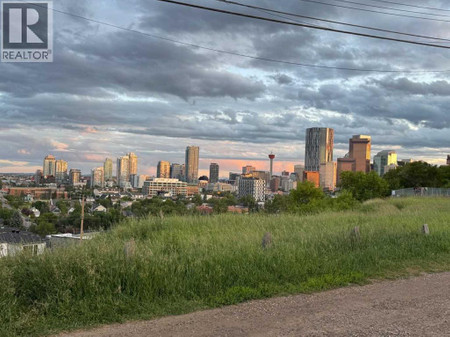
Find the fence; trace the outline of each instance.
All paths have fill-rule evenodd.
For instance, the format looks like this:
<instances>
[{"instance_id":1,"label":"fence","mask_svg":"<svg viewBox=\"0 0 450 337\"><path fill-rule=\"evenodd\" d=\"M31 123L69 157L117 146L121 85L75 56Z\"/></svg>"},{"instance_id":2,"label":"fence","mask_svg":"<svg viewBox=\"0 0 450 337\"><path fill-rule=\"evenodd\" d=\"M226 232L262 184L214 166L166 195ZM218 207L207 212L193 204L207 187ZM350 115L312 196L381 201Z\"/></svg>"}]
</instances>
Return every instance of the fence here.
<instances>
[{"instance_id":1,"label":"fence","mask_svg":"<svg viewBox=\"0 0 450 337\"><path fill-rule=\"evenodd\" d=\"M420 196L426 197L429 196L445 196L450 197L450 188L434 188L424 187L420 187L418 188L410 188L397 190L393 190L392 192L392 196L395 197Z\"/></svg>"}]
</instances>

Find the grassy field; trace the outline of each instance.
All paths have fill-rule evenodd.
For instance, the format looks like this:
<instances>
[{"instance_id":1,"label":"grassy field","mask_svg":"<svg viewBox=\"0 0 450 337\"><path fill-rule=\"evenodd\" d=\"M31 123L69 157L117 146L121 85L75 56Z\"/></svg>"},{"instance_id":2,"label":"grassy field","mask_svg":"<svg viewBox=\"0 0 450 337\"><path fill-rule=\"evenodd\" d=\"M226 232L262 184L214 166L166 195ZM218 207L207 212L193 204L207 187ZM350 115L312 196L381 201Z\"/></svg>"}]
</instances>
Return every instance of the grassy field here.
<instances>
[{"instance_id":1,"label":"grassy field","mask_svg":"<svg viewBox=\"0 0 450 337\"><path fill-rule=\"evenodd\" d=\"M251 299L296 293L318 291L353 284L363 284L374 278L391 278L426 272L450 270L450 199L429 199L372 200L353 211L305 216L234 215L153 218L125 222L112 231L83 244L35 257L19 257L0 260L0 336L40 336L60 331L134 319L143 319L236 303ZM270 248L263 249L260 243L265 232L271 232L273 243ZM125 242L135 239L135 251L127 256L124 252ZM421 225L429 224L431 234L427 236L421 233ZM359 226L361 235L359 239L350 233L355 226Z\"/></svg>"}]
</instances>

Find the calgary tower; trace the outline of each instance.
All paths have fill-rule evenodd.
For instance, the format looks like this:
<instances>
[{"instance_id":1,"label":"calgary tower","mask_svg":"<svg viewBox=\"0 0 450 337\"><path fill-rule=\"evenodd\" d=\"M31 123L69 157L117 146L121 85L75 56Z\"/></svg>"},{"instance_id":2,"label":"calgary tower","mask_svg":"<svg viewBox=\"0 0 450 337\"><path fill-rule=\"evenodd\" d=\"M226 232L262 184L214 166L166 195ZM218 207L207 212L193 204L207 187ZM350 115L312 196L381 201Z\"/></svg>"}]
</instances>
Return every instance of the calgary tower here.
<instances>
[{"instance_id":1,"label":"calgary tower","mask_svg":"<svg viewBox=\"0 0 450 337\"><path fill-rule=\"evenodd\" d=\"M272 178L273 172L273 161L275 157L275 155L271 152L268 156L270 160L270 178Z\"/></svg>"}]
</instances>

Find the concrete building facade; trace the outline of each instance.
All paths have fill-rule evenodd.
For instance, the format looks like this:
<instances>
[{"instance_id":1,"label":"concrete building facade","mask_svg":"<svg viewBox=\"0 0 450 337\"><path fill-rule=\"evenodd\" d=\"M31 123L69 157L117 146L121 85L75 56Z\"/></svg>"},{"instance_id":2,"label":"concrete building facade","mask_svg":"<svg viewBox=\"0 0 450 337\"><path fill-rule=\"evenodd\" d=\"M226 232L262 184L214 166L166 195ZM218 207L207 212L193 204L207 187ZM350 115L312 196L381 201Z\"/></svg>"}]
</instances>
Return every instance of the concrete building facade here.
<instances>
[{"instance_id":1,"label":"concrete building facade","mask_svg":"<svg viewBox=\"0 0 450 337\"><path fill-rule=\"evenodd\" d=\"M265 201L265 181L261 179L253 178L244 178L244 177L240 179L239 178L238 193L239 198L251 195L256 201Z\"/></svg>"},{"instance_id":2,"label":"concrete building facade","mask_svg":"<svg viewBox=\"0 0 450 337\"><path fill-rule=\"evenodd\" d=\"M209 182L212 183L217 183L219 180L219 165L216 163L212 163L210 164L209 175Z\"/></svg>"}]
</instances>

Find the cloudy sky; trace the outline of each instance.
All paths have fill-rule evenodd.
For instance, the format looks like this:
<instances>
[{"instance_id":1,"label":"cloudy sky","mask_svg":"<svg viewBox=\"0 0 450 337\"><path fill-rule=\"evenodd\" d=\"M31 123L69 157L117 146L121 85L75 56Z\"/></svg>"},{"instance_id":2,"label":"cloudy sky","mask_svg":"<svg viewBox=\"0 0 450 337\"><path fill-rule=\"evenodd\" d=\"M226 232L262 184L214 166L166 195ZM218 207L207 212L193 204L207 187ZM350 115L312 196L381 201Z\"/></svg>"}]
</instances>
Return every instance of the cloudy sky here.
<instances>
[{"instance_id":1,"label":"cloudy sky","mask_svg":"<svg viewBox=\"0 0 450 337\"><path fill-rule=\"evenodd\" d=\"M383 149L396 149L400 158L422 159L436 164L444 164L446 155L450 153L450 50L391 42L235 17L149 0L65 0L52 3L55 9L149 34L143 35L54 12L54 63L0 63L0 172L33 172L42 166L43 157L48 154L67 160L70 168L81 168L84 173L101 164L105 157L115 158L131 151L139 156L140 174L155 174L158 160L183 163L186 145L200 145L200 171L205 174L210 162L219 162L222 177L248 163L268 170L267 153L276 153L275 171L292 170L295 163L303 163L305 128L316 126L332 127L335 131L335 159L348 152L348 139L354 134L372 135L372 155ZM434 11L385 3L374 0L354 0L362 3L401 9L398 14L432 18L438 21L379 14L297 0L270 1L266 0L241 0L241 2L289 12L393 30L450 39L450 6L447 1L397 0L408 4L443 8L448 11ZM386 73L325 69L270 62L220 53L151 37L157 36L236 53L291 62L349 68L405 71L449 70L445 72ZM212 0L185 0L187 2L285 20L260 11L242 8ZM370 31L298 18L294 20L330 27L365 32ZM394 13L390 10L359 6L336 0L321 0L320 2L343 6L364 8ZM440 14L436 16L411 13L404 10Z\"/></svg>"}]
</instances>

